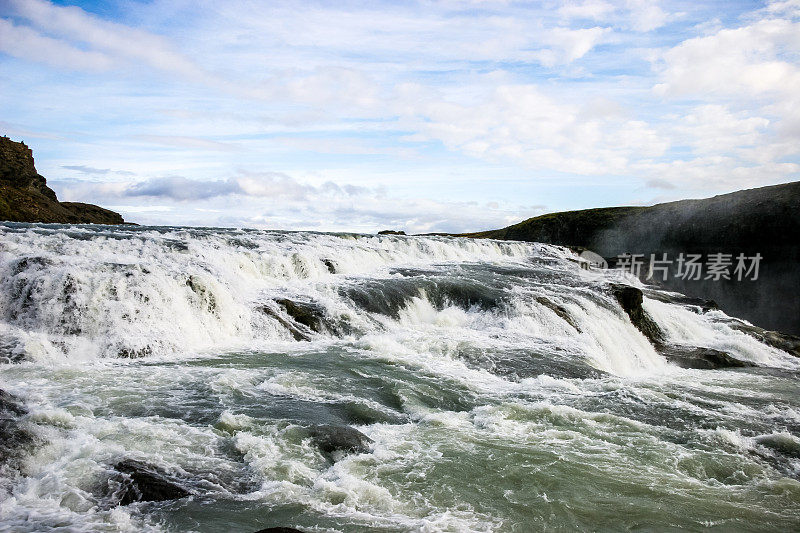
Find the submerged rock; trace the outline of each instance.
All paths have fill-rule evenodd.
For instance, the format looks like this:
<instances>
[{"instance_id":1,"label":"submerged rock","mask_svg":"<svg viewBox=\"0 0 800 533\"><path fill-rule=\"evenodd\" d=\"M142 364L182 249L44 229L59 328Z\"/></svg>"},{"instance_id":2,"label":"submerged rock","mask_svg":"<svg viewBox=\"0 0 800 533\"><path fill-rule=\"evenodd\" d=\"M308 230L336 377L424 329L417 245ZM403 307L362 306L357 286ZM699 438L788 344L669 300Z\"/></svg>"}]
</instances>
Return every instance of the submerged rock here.
<instances>
[{"instance_id":1,"label":"submerged rock","mask_svg":"<svg viewBox=\"0 0 800 533\"><path fill-rule=\"evenodd\" d=\"M611 293L629 317L633 325L637 327L651 342L656 343L662 342L664 338L663 332L642 307L643 299L643 294L640 289L630 286L622 284L611 284Z\"/></svg>"},{"instance_id":2,"label":"submerged rock","mask_svg":"<svg viewBox=\"0 0 800 533\"><path fill-rule=\"evenodd\" d=\"M708 348L673 345L659 344L656 349L669 361L683 368L704 369L736 368L756 366L753 362L740 360L723 351Z\"/></svg>"},{"instance_id":3,"label":"submerged rock","mask_svg":"<svg viewBox=\"0 0 800 533\"><path fill-rule=\"evenodd\" d=\"M309 429L309 433L313 442L320 450L323 454L334 460L334 455L353 453L368 453L370 450L370 444L374 441L354 428L348 426L326 425L318 425Z\"/></svg>"},{"instance_id":4,"label":"submerged rock","mask_svg":"<svg viewBox=\"0 0 800 533\"><path fill-rule=\"evenodd\" d=\"M537 302L551 310L570 325L578 332L581 332L580 328L576 324L566 308L553 302L544 296L539 296L535 298Z\"/></svg>"},{"instance_id":5,"label":"submerged rock","mask_svg":"<svg viewBox=\"0 0 800 533\"><path fill-rule=\"evenodd\" d=\"M119 487L114 491L119 500L120 505L127 505L131 503L142 501L163 501L179 499L192 494L172 480L170 475L158 467L134 460L127 459L116 464L113 468L120 474L116 479L111 478L119 483Z\"/></svg>"}]
</instances>

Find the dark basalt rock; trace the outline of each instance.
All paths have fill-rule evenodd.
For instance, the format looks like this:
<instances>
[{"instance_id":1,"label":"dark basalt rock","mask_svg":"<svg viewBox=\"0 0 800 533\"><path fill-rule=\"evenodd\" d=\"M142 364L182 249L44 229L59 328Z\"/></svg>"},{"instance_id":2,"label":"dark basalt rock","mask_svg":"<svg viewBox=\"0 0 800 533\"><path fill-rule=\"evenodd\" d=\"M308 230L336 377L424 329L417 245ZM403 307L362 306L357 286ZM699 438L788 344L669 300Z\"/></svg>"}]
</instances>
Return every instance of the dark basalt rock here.
<instances>
[{"instance_id":1,"label":"dark basalt rock","mask_svg":"<svg viewBox=\"0 0 800 533\"><path fill-rule=\"evenodd\" d=\"M315 332L319 333L325 331L324 309L321 305L311 302L300 302L282 298L274 301L296 322L304 326Z\"/></svg>"},{"instance_id":2,"label":"dark basalt rock","mask_svg":"<svg viewBox=\"0 0 800 533\"><path fill-rule=\"evenodd\" d=\"M643 292L647 297L661 302L698 308L701 313L705 313L712 310L720 309L715 301L701 298L692 297L677 293L671 293L662 291L645 289Z\"/></svg>"},{"instance_id":3,"label":"dark basalt rock","mask_svg":"<svg viewBox=\"0 0 800 533\"><path fill-rule=\"evenodd\" d=\"M323 259L322 262L326 267L331 274L336 274L337 270L335 262L329 259Z\"/></svg>"},{"instance_id":4,"label":"dark basalt rock","mask_svg":"<svg viewBox=\"0 0 800 533\"><path fill-rule=\"evenodd\" d=\"M20 398L5 391L0 388L0 412L5 416L22 416L28 412Z\"/></svg>"},{"instance_id":5,"label":"dark basalt rock","mask_svg":"<svg viewBox=\"0 0 800 533\"><path fill-rule=\"evenodd\" d=\"M192 292L196 294L199 300L200 305L210 313L215 314L217 313L217 305L215 296L208 288L201 278L195 275L191 275L185 282Z\"/></svg>"},{"instance_id":6,"label":"dark basalt rock","mask_svg":"<svg viewBox=\"0 0 800 533\"><path fill-rule=\"evenodd\" d=\"M320 450L324 454L329 458L334 459L334 455L352 453L368 453L370 450L370 444L374 441L354 428L347 426L325 425L318 425L310 428L309 433L313 442Z\"/></svg>"},{"instance_id":7,"label":"dark basalt rock","mask_svg":"<svg viewBox=\"0 0 800 533\"><path fill-rule=\"evenodd\" d=\"M120 505L127 505L131 503L143 501L163 501L179 499L192 494L172 480L170 475L157 467L131 459L127 459L116 464L113 468L118 472L119 476L111 480L119 483L119 487L114 491L119 500Z\"/></svg>"},{"instance_id":8,"label":"dark basalt rock","mask_svg":"<svg viewBox=\"0 0 800 533\"><path fill-rule=\"evenodd\" d=\"M11 141L8 137L0 136L0 220L19 222L115 224L125 224L122 216L114 212L94 205L74 202L59 202L54 191L47 186L46 181L36 170L31 150L23 143Z\"/></svg>"},{"instance_id":9,"label":"dark basalt rock","mask_svg":"<svg viewBox=\"0 0 800 533\"><path fill-rule=\"evenodd\" d=\"M800 337L773 331L762 330L759 337L761 341L771 346L786 352L797 357L800 357Z\"/></svg>"},{"instance_id":10,"label":"dark basalt rock","mask_svg":"<svg viewBox=\"0 0 800 533\"><path fill-rule=\"evenodd\" d=\"M788 353L796 357L800 357L800 337L775 331L770 331L737 321L728 325L734 329L750 335L763 343Z\"/></svg>"},{"instance_id":11,"label":"dark basalt rock","mask_svg":"<svg viewBox=\"0 0 800 533\"><path fill-rule=\"evenodd\" d=\"M122 347L117 350L117 357L127 359L135 359L142 358L150 356L153 352L153 348L148 345L136 348L132 347Z\"/></svg>"},{"instance_id":12,"label":"dark basalt rock","mask_svg":"<svg viewBox=\"0 0 800 533\"><path fill-rule=\"evenodd\" d=\"M288 320L272 306L264 305L257 309L275 319L292 334L296 341L307 341L311 339L313 333L330 333L336 335L343 335L352 333L352 329L345 319L334 320L326 316L324 307L317 303L292 300L284 298L274 299L274 303L291 319Z\"/></svg>"},{"instance_id":13,"label":"dark basalt rock","mask_svg":"<svg viewBox=\"0 0 800 533\"><path fill-rule=\"evenodd\" d=\"M311 341L311 334L303 328L299 327L283 317L273 308L267 305L263 305L258 308L259 311L276 320L286 329L290 332L295 340L300 341Z\"/></svg>"},{"instance_id":14,"label":"dark basalt rock","mask_svg":"<svg viewBox=\"0 0 800 533\"><path fill-rule=\"evenodd\" d=\"M708 348L674 345L666 344L663 332L642 307L643 299L643 294L640 289L622 284L611 284L612 293L629 317L632 323L641 331L667 360L683 368L704 369L736 368L757 366L750 362L740 360L725 352Z\"/></svg>"},{"instance_id":15,"label":"dark basalt rock","mask_svg":"<svg viewBox=\"0 0 800 533\"><path fill-rule=\"evenodd\" d=\"M382 230L378 232L378 235L405 235L407 234L403 231L393 230Z\"/></svg>"},{"instance_id":16,"label":"dark basalt rock","mask_svg":"<svg viewBox=\"0 0 800 533\"><path fill-rule=\"evenodd\" d=\"M667 360L683 368L702 369L737 368L748 367L752 367L757 366L750 362L737 359L725 352L707 348L660 344L657 349Z\"/></svg>"},{"instance_id":17,"label":"dark basalt rock","mask_svg":"<svg viewBox=\"0 0 800 533\"><path fill-rule=\"evenodd\" d=\"M536 301L554 312L571 326L578 332L581 332L580 328L576 324L566 308L553 302L544 296L536 296Z\"/></svg>"},{"instance_id":18,"label":"dark basalt rock","mask_svg":"<svg viewBox=\"0 0 800 533\"><path fill-rule=\"evenodd\" d=\"M620 284L611 284L611 291L612 294L629 317L631 321L651 342L656 343L662 342L664 338L663 332L642 307L643 299L643 294L640 289L626 285Z\"/></svg>"},{"instance_id":19,"label":"dark basalt rock","mask_svg":"<svg viewBox=\"0 0 800 533\"><path fill-rule=\"evenodd\" d=\"M800 459L800 445L793 439L785 434L770 434L756 437L755 440L758 444L773 451L794 459Z\"/></svg>"}]
</instances>

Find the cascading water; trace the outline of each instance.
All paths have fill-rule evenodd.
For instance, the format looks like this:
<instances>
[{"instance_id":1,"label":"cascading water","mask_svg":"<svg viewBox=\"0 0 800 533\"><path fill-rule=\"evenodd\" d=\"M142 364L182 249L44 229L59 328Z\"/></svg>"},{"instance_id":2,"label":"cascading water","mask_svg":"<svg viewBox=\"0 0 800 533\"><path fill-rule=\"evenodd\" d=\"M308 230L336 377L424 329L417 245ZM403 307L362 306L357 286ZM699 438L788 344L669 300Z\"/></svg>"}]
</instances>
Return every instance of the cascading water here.
<instances>
[{"instance_id":1,"label":"cascading water","mask_svg":"<svg viewBox=\"0 0 800 533\"><path fill-rule=\"evenodd\" d=\"M25 431L24 448L1 472L0 530L33 531L62 527L71 530L253 531L273 524L325 531L507 531L653 528L796 529L800 524L800 386L796 378L800 360L741 331L722 313L645 298L644 309L662 330L667 344L720 350L749 366L725 370L678 369L631 321L610 292L610 274L583 271L572 251L547 245L449 238L272 232L247 230L6 224L0 227L0 388L26 404L10 418ZM165 501L122 504L108 488L119 461L135 460L169 473L191 496ZM371 440L368 449L330 458L304 430L322 425L354 426Z\"/></svg>"}]
</instances>

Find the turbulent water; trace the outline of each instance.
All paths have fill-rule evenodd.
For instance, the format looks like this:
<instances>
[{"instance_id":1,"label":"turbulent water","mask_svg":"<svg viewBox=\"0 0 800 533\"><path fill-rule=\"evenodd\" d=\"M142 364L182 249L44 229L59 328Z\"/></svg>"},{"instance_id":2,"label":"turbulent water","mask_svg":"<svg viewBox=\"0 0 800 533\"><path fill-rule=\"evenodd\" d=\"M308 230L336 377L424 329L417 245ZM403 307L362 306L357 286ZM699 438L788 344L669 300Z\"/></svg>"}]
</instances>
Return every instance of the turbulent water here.
<instances>
[{"instance_id":1,"label":"turbulent water","mask_svg":"<svg viewBox=\"0 0 800 533\"><path fill-rule=\"evenodd\" d=\"M800 360L731 328L732 320L722 313L646 299L643 306L672 343L718 349L759 366L726 370L687 370L669 364L631 322L609 291L609 273L584 271L571 251L546 245L433 237L375 236L210 229L70 226L0 225L0 389L24 400L27 413L19 420L31 433L16 467L5 467L0 485L0 531L252 531L271 526L291 526L306 531L423 531L656 530L787 531L800 529ZM120 505L106 489L116 464L128 458L160 468L192 493L178 500ZM372 439L368 449L332 457L321 452L306 430L322 423L353 427ZM309 311L311 318L292 313L293 306Z\"/></svg>"}]
</instances>

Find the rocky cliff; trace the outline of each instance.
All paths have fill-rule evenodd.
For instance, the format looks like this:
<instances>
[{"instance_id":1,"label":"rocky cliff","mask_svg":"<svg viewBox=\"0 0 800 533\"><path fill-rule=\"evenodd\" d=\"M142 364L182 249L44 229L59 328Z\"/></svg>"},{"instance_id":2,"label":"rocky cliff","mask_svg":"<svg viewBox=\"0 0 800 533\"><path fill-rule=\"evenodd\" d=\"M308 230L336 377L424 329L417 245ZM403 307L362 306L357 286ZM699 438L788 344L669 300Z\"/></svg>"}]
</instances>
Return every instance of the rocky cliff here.
<instances>
[{"instance_id":1,"label":"rocky cliff","mask_svg":"<svg viewBox=\"0 0 800 533\"><path fill-rule=\"evenodd\" d=\"M766 328L800 335L800 300L797 296L800 281L800 182L796 182L735 192L706 199L677 201L646 207L618 207L556 213L533 218L503 229L467 234L476 237L542 242L590 249L608 259L612 265L619 254L641 254L645 262L642 273L645 279L652 253L660 260L665 253L671 262L666 281L659 272L649 281L679 292L716 301L726 313L747 319ZM710 254L730 254L729 279L708 279L705 270L698 280L679 276L677 258L699 253L707 263ZM754 280L752 274L739 281L733 273L739 253L749 257L761 254L758 278Z\"/></svg>"},{"instance_id":2,"label":"rocky cliff","mask_svg":"<svg viewBox=\"0 0 800 533\"><path fill-rule=\"evenodd\" d=\"M94 205L74 202L59 202L54 191L47 186L45 178L36 171L32 152L23 142L15 142L3 135L0 139L0 220L19 222L70 223L125 224L122 216L117 213Z\"/></svg>"}]
</instances>

